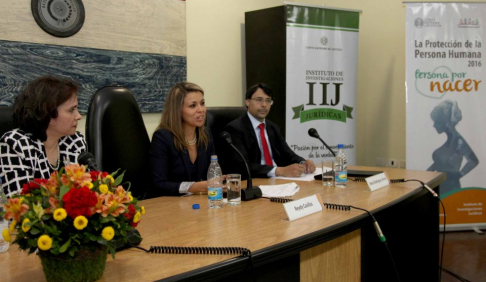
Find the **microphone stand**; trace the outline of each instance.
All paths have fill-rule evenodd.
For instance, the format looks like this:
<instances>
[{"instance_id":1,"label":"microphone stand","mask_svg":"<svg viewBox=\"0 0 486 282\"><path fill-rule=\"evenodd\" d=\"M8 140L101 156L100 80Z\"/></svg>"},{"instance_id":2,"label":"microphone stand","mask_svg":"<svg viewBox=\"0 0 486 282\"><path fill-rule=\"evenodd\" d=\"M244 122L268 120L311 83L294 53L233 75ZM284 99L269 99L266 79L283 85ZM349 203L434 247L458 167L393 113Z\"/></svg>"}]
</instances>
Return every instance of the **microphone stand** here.
<instances>
[{"instance_id":1,"label":"microphone stand","mask_svg":"<svg viewBox=\"0 0 486 282\"><path fill-rule=\"evenodd\" d=\"M261 189L257 186L253 186L252 183L252 178L251 176L249 167L245 159L242 154L232 143L228 142L228 143L240 156L245 164L248 176L247 183L247 189L241 189L241 198L243 201L247 201L258 198L262 197L262 193Z\"/></svg>"},{"instance_id":2,"label":"microphone stand","mask_svg":"<svg viewBox=\"0 0 486 282\"><path fill-rule=\"evenodd\" d=\"M335 158L336 156L336 155L334 151L320 138L320 136L315 137L320 140L325 146L332 154Z\"/></svg>"}]
</instances>

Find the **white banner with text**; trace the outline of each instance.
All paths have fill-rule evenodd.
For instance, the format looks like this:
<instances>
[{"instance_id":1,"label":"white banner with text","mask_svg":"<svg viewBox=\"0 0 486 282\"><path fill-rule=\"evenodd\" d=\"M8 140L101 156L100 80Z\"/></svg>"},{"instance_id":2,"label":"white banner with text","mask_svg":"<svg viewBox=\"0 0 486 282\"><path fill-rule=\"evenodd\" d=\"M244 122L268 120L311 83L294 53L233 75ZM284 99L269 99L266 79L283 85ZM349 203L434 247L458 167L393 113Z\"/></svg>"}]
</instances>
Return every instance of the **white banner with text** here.
<instances>
[{"instance_id":1,"label":"white banner with text","mask_svg":"<svg viewBox=\"0 0 486 282\"><path fill-rule=\"evenodd\" d=\"M486 186L483 175L486 170L486 128L484 124L486 117L486 75L484 61L486 38L486 3L406 3L406 10L406 138L406 147L407 169L438 171L447 173L447 179L440 187L440 197L445 205L447 230L460 230L486 226L486 215L483 209L486 199ZM445 222L441 208L441 225Z\"/></svg>"}]
</instances>

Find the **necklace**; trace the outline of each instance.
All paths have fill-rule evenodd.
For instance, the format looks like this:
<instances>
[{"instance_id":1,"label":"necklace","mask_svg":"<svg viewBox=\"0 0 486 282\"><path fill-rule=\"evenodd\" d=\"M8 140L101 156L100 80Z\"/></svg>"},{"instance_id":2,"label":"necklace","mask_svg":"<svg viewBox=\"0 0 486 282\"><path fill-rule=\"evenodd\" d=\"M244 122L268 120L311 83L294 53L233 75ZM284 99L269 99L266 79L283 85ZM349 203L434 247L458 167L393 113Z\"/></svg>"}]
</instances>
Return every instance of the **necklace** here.
<instances>
[{"instance_id":1,"label":"necklace","mask_svg":"<svg viewBox=\"0 0 486 282\"><path fill-rule=\"evenodd\" d=\"M193 140L189 141L185 135L185 139L188 145L191 146L196 144L197 142L197 137L195 136Z\"/></svg>"},{"instance_id":2,"label":"necklace","mask_svg":"<svg viewBox=\"0 0 486 282\"><path fill-rule=\"evenodd\" d=\"M59 144L57 144L58 154L58 158L55 166L54 166L48 161L50 167L54 170L58 170L60 165L60 153Z\"/></svg>"}]
</instances>

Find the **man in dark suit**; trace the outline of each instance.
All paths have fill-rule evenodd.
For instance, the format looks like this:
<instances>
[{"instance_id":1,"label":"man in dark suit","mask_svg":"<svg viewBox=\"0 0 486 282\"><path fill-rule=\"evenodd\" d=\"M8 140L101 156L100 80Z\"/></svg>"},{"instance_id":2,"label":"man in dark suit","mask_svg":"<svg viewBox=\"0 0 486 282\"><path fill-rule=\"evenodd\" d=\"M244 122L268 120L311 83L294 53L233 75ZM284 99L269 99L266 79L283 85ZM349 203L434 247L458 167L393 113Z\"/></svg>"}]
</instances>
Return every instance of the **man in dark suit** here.
<instances>
[{"instance_id":1,"label":"man in dark suit","mask_svg":"<svg viewBox=\"0 0 486 282\"><path fill-rule=\"evenodd\" d=\"M301 175L305 172L314 172L316 168L312 160L306 160L294 153L281 135L279 127L274 123L265 119L268 114L273 103L273 91L265 84L261 83L251 87L246 94L246 104L248 111L245 115L229 123L224 129L232 136L233 143L247 160L252 178L262 178L278 176L293 177L297 177ZM225 165L229 167L225 172L236 172L240 173L246 178L246 169L244 163L239 155L233 150L227 149L228 154L225 157Z\"/></svg>"}]
</instances>

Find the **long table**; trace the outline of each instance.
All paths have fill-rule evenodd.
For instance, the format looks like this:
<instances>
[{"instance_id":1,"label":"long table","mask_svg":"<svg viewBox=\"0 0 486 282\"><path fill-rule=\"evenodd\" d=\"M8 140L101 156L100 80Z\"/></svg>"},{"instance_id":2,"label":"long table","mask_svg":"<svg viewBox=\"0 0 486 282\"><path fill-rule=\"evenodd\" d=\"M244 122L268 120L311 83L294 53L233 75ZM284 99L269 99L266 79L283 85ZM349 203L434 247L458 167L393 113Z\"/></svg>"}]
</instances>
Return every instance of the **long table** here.
<instances>
[{"instance_id":1,"label":"long table","mask_svg":"<svg viewBox=\"0 0 486 282\"><path fill-rule=\"evenodd\" d=\"M271 202L265 198L244 202L238 207L225 206L219 210L208 209L207 195L193 195L186 197L163 197L141 201L147 211L138 227L143 239L140 246L147 249L151 246L222 247L242 247L251 250L256 281L397 281L392 262L384 244L379 241L367 212L354 209L348 211L326 210L291 222L287 220L283 204ZM295 181L300 187L300 191L292 198L297 199L312 195L319 194L324 202L355 206L371 211L379 223L383 232L402 281L438 281L439 240L439 212L438 201L417 182L399 183L371 192L365 183L350 181L346 188L324 187L320 181ZM195 254L154 254L131 248L118 252L114 261L109 255L104 274L100 281L252 281L252 272L248 257L233 255ZM45 281L39 257L19 251L14 244L7 253L0 254L0 281ZM391 179L418 179L435 188L446 179L443 173L367 167L350 167L350 169L386 171ZM285 183L289 181L280 179L254 179L253 185ZM193 204L200 204L200 209L193 209Z\"/></svg>"}]
</instances>

